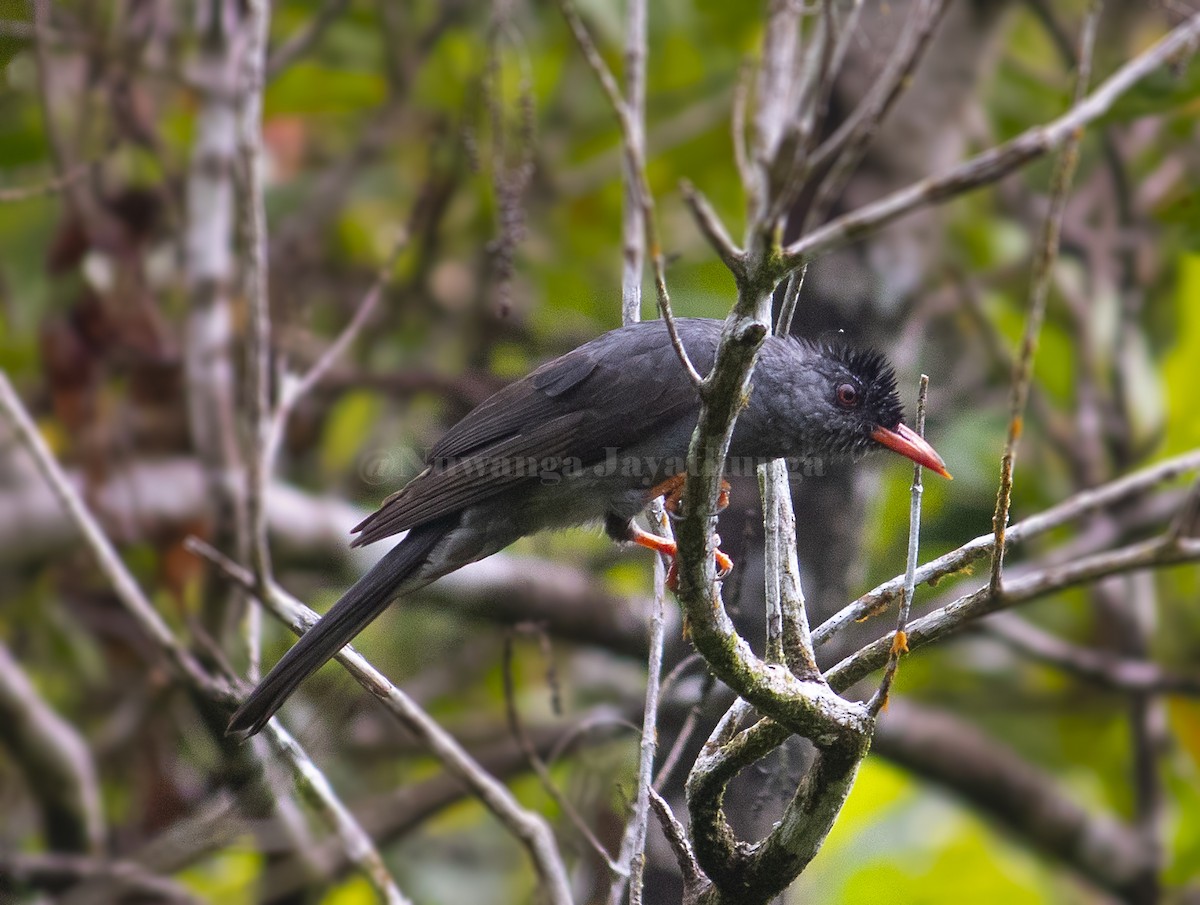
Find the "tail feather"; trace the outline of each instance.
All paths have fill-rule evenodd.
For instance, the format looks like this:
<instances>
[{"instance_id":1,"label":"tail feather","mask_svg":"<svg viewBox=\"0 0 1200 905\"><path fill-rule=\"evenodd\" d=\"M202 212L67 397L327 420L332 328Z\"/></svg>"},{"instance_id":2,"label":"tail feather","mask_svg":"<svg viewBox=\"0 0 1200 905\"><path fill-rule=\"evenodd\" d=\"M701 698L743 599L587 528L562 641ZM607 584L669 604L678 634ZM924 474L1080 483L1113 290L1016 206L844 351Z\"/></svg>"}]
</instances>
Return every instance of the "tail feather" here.
<instances>
[{"instance_id":1,"label":"tail feather","mask_svg":"<svg viewBox=\"0 0 1200 905\"><path fill-rule=\"evenodd\" d=\"M234 714L226 730L227 734L246 738L259 732L299 684L334 656L385 609L404 584L427 560L437 543L456 526L458 519L457 515L413 528L406 537L344 594L340 600L285 654Z\"/></svg>"}]
</instances>

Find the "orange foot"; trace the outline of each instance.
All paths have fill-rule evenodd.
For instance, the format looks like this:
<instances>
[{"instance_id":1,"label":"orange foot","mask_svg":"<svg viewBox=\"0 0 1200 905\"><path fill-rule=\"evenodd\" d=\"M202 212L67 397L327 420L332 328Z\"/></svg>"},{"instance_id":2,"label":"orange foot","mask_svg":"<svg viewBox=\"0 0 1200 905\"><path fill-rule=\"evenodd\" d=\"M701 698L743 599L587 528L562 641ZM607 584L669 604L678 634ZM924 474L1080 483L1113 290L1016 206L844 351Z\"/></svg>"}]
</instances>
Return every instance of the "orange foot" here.
<instances>
[{"instance_id":1,"label":"orange foot","mask_svg":"<svg viewBox=\"0 0 1200 905\"><path fill-rule=\"evenodd\" d=\"M650 533L631 523L629 538L632 542L670 557L672 561L666 577L666 586L673 591L677 589L678 581L678 571L675 559L677 555L677 547L674 542ZM714 552L714 559L719 579L726 577L733 568L733 563L729 556L719 549Z\"/></svg>"},{"instance_id":2,"label":"orange foot","mask_svg":"<svg viewBox=\"0 0 1200 905\"><path fill-rule=\"evenodd\" d=\"M675 516L680 514L682 496L686 475L681 473L668 478L651 489L647 499L652 500L660 496L664 497L664 507L669 514ZM717 503L717 513L722 512L729 504L731 486L727 480L722 480L720 492Z\"/></svg>"}]
</instances>

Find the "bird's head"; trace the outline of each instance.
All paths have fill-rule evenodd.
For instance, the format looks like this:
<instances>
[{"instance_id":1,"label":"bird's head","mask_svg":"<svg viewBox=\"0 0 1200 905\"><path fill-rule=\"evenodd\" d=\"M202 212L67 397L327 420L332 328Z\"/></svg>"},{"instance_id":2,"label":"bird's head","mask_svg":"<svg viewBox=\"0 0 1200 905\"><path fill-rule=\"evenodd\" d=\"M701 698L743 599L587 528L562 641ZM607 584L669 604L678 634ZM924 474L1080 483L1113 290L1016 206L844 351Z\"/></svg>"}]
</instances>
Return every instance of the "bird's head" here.
<instances>
[{"instance_id":1,"label":"bird's head","mask_svg":"<svg viewBox=\"0 0 1200 905\"><path fill-rule=\"evenodd\" d=\"M929 443L902 422L903 408L897 391L895 373L882 354L869 350L856 350L841 346L820 346L810 350L814 380L807 389L819 397L814 400L821 437L817 444L832 454L856 457L881 447L891 450L947 478L951 477L942 459Z\"/></svg>"}]
</instances>

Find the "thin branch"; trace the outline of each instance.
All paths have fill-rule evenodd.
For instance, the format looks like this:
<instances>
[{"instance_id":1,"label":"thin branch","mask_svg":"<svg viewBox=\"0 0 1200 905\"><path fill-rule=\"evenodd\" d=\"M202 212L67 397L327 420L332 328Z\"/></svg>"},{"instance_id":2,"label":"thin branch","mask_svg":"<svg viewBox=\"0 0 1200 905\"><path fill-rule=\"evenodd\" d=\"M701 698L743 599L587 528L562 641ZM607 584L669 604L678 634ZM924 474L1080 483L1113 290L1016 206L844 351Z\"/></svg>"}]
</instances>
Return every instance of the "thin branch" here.
<instances>
[{"instance_id":1,"label":"thin branch","mask_svg":"<svg viewBox=\"0 0 1200 905\"><path fill-rule=\"evenodd\" d=\"M350 4L350 0L328 0L319 11L311 18L303 28L299 29L271 53L265 67L265 77L269 80L274 78L300 58L306 54L321 40L328 29L344 12Z\"/></svg>"},{"instance_id":2,"label":"thin branch","mask_svg":"<svg viewBox=\"0 0 1200 905\"><path fill-rule=\"evenodd\" d=\"M754 68L749 62L744 62L740 68L734 92L731 116L731 135L736 166L742 186L751 186L754 172L750 163L746 137L746 116Z\"/></svg>"},{"instance_id":3,"label":"thin branch","mask_svg":"<svg viewBox=\"0 0 1200 905\"><path fill-rule=\"evenodd\" d=\"M680 188L684 198L700 230L726 266L736 276L743 273L744 254L736 245L728 233L723 223L704 195L687 179L680 181Z\"/></svg>"},{"instance_id":4,"label":"thin branch","mask_svg":"<svg viewBox=\"0 0 1200 905\"><path fill-rule=\"evenodd\" d=\"M839 196L889 112L912 81L912 73L921 60L939 23L950 4L947 0L924 0L909 14L908 23L893 53L866 96L832 135L815 150L802 169L806 173L825 174L812 206L805 219L807 223L819 222L834 200ZM800 186L794 184L792 192L784 193L782 201L789 205Z\"/></svg>"},{"instance_id":5,"label":"thin branch","mask_svg":"<svg viewBox=\"0 0 1200 905\"><path fill-rule=\"evenodd\" d=\"M544 790L567 817L578 833L599 856L612 873L619 875L627 870L615 861L573 804L556 785L546 765L524 727L517 707L515 681L513 665L513 636L510 632L505 635L502 660L502 676L506 715L511 734Z\"/></svg>"},{"instance_id":6,"label":"thin branch","mask_svg":"<svg viewBox=\"0 0 1200 905\"><path fill-rule=\"evenodd\" d=\"M622 223L623 270L622 275L622 323L626 325L640 321L645 251L645 227L639 196L638 174L633 171L634 160L645 158L645 108L647 56L647 0L628 0L627 9L624 106L629 110L631 131L624 140L633 145L632 153L626 153L622 159L623 202Z\"/></svg>"},{"instance_id":7,"label":"thin branch","mask_svg":"<svg viewBox=\"0 0 1200 905\"><path fill-rule=\"evenodd\" d=\"M685 828L675 817L669 805L657 790L651 789L650 796L651 804L666 838L676 856L686 887L703 882L705 878L688 841Z\"/></svg>"},{"instance_id":8,"label":"thin branch","mask_svg":"<svg viewBox=\"0 0 1200 905\"><path fill-rule=\"evenodd\" d=\"M243 7L227 0L207 0L197 6L194 28L198 46L195 68L199 105L186 182L186 220L181 241L187 305L184 346L185 397L192 448L204 467L213 511L213 535L218 545L231 550L240 561L251 560L250 522L247 510L245 469L237 421L233 301L235 266L232 244L236 214L234 181L238 160L239 126L237 102L242 82L237 42L242 36L239 22ZM210 631L219 641L224 641L245 601L233 594L230 600L206 600L205 620Z\"/></svg>"},{"instance_id":9,"label":"thin branch","mask_svg":"<svg viewBox=\"0 0 1200 905\"><path fill-rule=\"evenodd\" d=\"M106 827L99 780L93 755L84 736L49 705L36 686L4 644L0 643L0 747L22 773L24 790L33 798L42 814L43 835L48 849L65 852L101 854L105 849Z\"/></svg>"},{"instance_id":10,"label":"thin branch","mask_svg":"<svg viewBox=\"0 0 1200 905\"><path fill-rule=\"evenodd\" d=\"M636 137L637 129L633 114L623 98L615 78L604 61L571 0L559 0L560 9L586 61L598 79L616 115L622 135L622 147L628 161L628 171L634 176L642 215L645 237L653 268L658 306L668 331L674 351L695 386L700 387L704 380L690 360L677 331L665 277L665 258L657 226L654 201L646 174L644 151L631 136Z\"/></svg>"},{"instance_id":11,"label":"thin branch","mask_svg":"<svg viewBox=\"0 0 1200 905\"><path fill-rule=\"evenodd\" d=\"M780 311L775 330L777 336L790 336L793 319L798 306L799 298L807 272L808 266L807 262L789 275L783 302Z\"/></svg>"},{"instance_id":12,"label":"thin branch","mask_svg":"<svg viewBox=\"0 0 1200 905\"><path fill-rule=\"evenodd\" d=\"M980 632L994 638L1032 659L1104 688L1127 693L1200 695L1200 675L1167 673L1153 663L1070 643L1045 632L1014 614L1002 613L990 617L980 625Z\"/></svg>"},{"instance_id":13,"label":"thin branch","mask_svg":"<svg viewBox=\"0 0 1200 905\"><path fill-rule=\"evenodd\" d=\"M467 785L485 807L524 845L541 880L549 902L553 905L571 905L570 886L550 828L541 817L521 807L506 787L485 771L466 750L404 692L389 681L351 646L347 646L335 657L360 684L379 699L449 772ZM262 604L294 632L301 635L320 620L317 614L276 585L272 585ZM193 537L185 544L189 550L209 560L228 578L252 593L255 576L210 546Z\"/></svg>"},{"instance_id":14,"label":"thin branch","mask_svg":"<svg viewBox=\"0 0 1200 905\"><path fill-rule=\"evenodd\" d=\"M319 811L337 835L342 849L353 863L362 870L372 886L386 905L412 905L411 900L401 892L374 843L353 815L341 801L323 773L276 717L265 726L271 742L293 769L297 784L306 792L305 799L316 804Z\"/></svg>"},{"instance_id":15,"label":"thin branch","mask_svg":"<svg viewBox=\"0 0 1200 905\"><path fill-rule=\"evenodd\" d=\"M1155 486L1200 469L1200 449L1174 458L1126 476L1110 483L1078 493L1061 503L1010 527L1007 532L1009 546L1037 537L1097 510L1114 505L1145 492ZM897 576L871 590L822 623L813 632L814 642L819 646L850 625L861 621L882 610L889 602L903 592L904 576ZM991 533L977 537L953 551L919 567L915 575L916 584L933 583L946 576L969 570L971 564L988 555L995 539Z\"/></svg>"},{"instance_id":16,"label":"thin branch","mask_svg":"<svg viewBox=\"0 0 1200 905\"><path fill-rule=\"evenodd\" d=\"M126 860L55 853L27 853L5 852L0 854L0 892L12 891L11 885L55 892L64 892L81 883L100 881L111 884L110 891L115 895L123 891L129 898L180 905L200 905L200 898L172 879L155 875L140 864Z\"/></svg>"},{"instance_id":17,"label":"thin branch","mask_svg":"<svg viewBox=\"0 0 1200 905\"><path fill-rule=\"evenodd\" d=\"M4 372L0 370L0 410L10 423L17 438L31 454L38 470L83 536L118 598L143 631L151 638L173 667L175 672L212 700L231 705L237 703L233 691L226 683L213 679L186 648L178 641L124 564L114 546L65 474L31 419Z\"/></svg>"},{"instance_id":18,"label":"thin branch","mask_svg":"<svg viewBox=\"0 0 1200 905\"><path fill-rule=\"evenodd\" d=\"M899 608L896 627L889 653L889 657L880 686L868 705L868 710L875 718L887 704L890 691L898 669L901 656L908 651L906 630L915 589L915 579L919 549L921 505L923 490L922 475L923 467L916 464L911 489L910 522L902 602ZM915 432L920 436L924 436L929 377L922 373L919 384Z\"/></svg>"},{"instance_id":19,"label":"thin branch","mask_svg":"<svg viewBox=\"0 0 1200 905\"><path fill-rule=\"evenodd\" d=\"M300 401L313 391L329 371L343 355L368 322L383 294L399 256L408 243L408 231L403 230L386 262L379 270L374 281L357 305L354 314L336 337L300 377L284 373L281 377L277 403L267 432L263 455L268 475L273 472L289 419Z\"/></svg>"},{"instance_id":20,"label":"thin branch","mask_svg":"<svg viewBox=\"0 0 1200 905\"><path fill-rule=\"evenodd\" d=\"M1200 561L1200 542L1192 539L1180 540L1161 537L1081 558L1066 564L1035 572L1006 583L1002 591L996 593L987 585L961 597L910 624L906 640L911 650L949 636L991 613L1010 608L1064 589L1093 582L1106 577L1140 570ZM843 690L887 663L891 640L885 637L867 645L826 672L826 678L833 688Z\"/></svg>"},{"instance_id":21,"label":"thin branch","mask_svg":"<svg viewBox=\"0 0 1200 905\"><path fill-rule=\"evenodd\" d=\"M166 657L176 676L209 701L232 709L240 701L228 678L218 679L209 675L190 652L178 641L122 561L105 533L69 482L35 427L4 373L0 371L0 409L9 420L17 436L30 452L46 480L83 534L117 596L127 611ZM405 902L373 848L364 844L361 829L353 833L347 822L352 820L303 750L280 734L281 727L272 726L273 736L286 754L296 780L319 794L312 798L320 812L350 846L348 855L363 867L385 900L392 903Z\"/></svg>"},{"instance_id":22,"label":"thin branch","mask_svg":"<svg viewBox=\"0 0 1200 905\"><path fill-rule=\"evenodd\" d=\"M802 679L818 679L820 675L811 639L797 553L796 522L786 462L777 459L760 466L758 472L764 519L764 561L767 616L767 638L766 661L787 666L793 674Z\"/></svg>"},{"instance_id":23,"label":"thin branch","mask_svg":"<svg viewBox=\"0 0 1200 905\"><path fill-rule=\"evenodd\" d=\"M1083 132L1079 129L1068 136L1063 143L1051 178L1049 207L1035 253L1029 304L1019 353L1013 372L1010 402L1010 419L1001 464L1001 472L993 520L993 532L996 539L992 554L990 580L993 592L1001 588L1005 544L1005 536L1009 515L1018 441L1023 431L1025 410L1033 375L1033 365L1059 248L1062 224ZM1085 97L1090 77L1092 57L1102 3L1097 0L1092 3L1085 21L1080 45L1079 62L1072 106L1078 108Z\"/></svg>"},{"instance_id":24,"label":"thin branch","mask_svg":"<svg viewBox=\"0 0 1200 905\"><path fill-rule=\"evenodd\" d=\"M267 455L271 421L271 323L268 278L268 245L264 190L265 163L261 132L262 106L270 15L269 0L248 0L243 25L246 35L239 96L238 158L243 181L240 206L246 243L244 286L251 319L246 347L248 390L245 394L248 431L246 506L251 559L260 589L271 583L271 562L267 526L266 495L271 469ZM255 683L260 677L261 653L261 609L246 607L245 632L248 654L248 678Z\"/></svg>"},{"instance_id":25,"label":"thin branch","mask_svg":"<svg viewBox=\"0 0 1200 905\"><path fill-rule=\"evenodd\" d=\"M654 762L657 751L658 735L657 720L658 716L661 674L665 636L666 582L666 569L663 556L659 555L654 560L655 599L651 617L647 683L639 745L638 780L634 811L626 832L627 848L623 840L622 853L622 864L628 850L630 905L638 905L642 902L649 814L654 781ZM670 526L660 501L654 512L659 533L670 535ZM610 905L617 905L621 897L618 892L619 883L614 885L610 899Z\"/></svg>"},{"instance_id":26,"label":"thin branch","mask_svg":"<svg viewBox=\"0 0 1200 905\"><path fill-rule=\"evenodd\" d=\"M664 758L655 777L654 788L661 789L665 787L682 758L684 753L699 725L706 701L715 683L710 675L706 674L703 689L697 701L690 707L682 725L670 749ZM693 653L680 664L692 658L701 659L698 654Z\"/></svg>"},{"instance_id":27,"label":"thin branch","mask_svg":"<svg viewBox=\"0 0 1200 905\"><path fill-rule=\"evenodd\" d=\"M1145 51L1123 66L1082 102L1051 123L1033 127L1005 144L977 155L945 174L929 177L842 216L793 242L784 249L783 264L793 269L817 255L858 239L912 212L997 181L1037 158L1059 147L1076 133L1110 111L1117 100L1135 85L1164 66L1194 52L1200 37L1200 17L1200 12L1190 17Z\"/></svg>"},{"instance_id":28,"label":"thin branch","mask_svg":"<svg viewBox=\"0 0 1200 905\"><path fill-rule=\"evenodd\" d=\"M90 161L78 164L63 174L36 185L10 188L0 188L0 204L9 203L17 203L51 195L66 191L75 183L89 174L97 162Z\"/></svg>"}]
</instances>

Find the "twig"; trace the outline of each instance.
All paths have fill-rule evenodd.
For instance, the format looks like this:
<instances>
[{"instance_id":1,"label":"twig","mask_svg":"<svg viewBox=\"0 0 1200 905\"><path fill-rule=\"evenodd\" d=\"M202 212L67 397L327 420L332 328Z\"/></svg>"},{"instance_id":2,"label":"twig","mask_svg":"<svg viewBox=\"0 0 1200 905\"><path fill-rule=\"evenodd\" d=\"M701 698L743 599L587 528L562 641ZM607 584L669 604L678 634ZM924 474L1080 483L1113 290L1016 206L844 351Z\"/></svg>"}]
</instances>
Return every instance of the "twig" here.
<instances>
[{"instance_id":1,"label":"twig","mask_svg":"<svg viewBox=\"0 0 1200 905\"><path fill-rule=\"evenodd\" d=\"M910 523L902 602L899 608L896 627L889 653L889 657L881 683L874 696L868 704L868 711L875 717L887 705L888 697L898 669L901 656L908 651L906 630L915 589L915 579L919 549L921 505L923 490L922 476L923 468L918 464L914 469L914 476L911 488ZM927 375L922 374L920 379L917 404L916 431L919 436L924 436L926 409L929 379Z\"/></svg>"},{"instance_id":2,"label":"twig","mask_svg":"<svg viewBox=\"0 0 1200 905\"><path fill-rule=\"evenodd\" d=\"M623 203L622 212L622 239L623 259L622 282L622 323L626 325L641 320L641 293L645 253L645 226L639 196L638 174L633 171L634 161L645 158L645 111L647 52L647 15L646 0L630 0L627 4L627 18L624 80L625 84L624 104L630 112L630 132L623 139L635 147L622 158Z\"/></svg>"},{"instance_id":3,"label":"twig","mask_svg":"<svg viewBox=\"0 0 1200 905\"><path fill-rule=\"evenodd\" d=\"M662 663L665 638L666 574L664 559L660 554L654 561L655 602L651 617L647 683L639 745L638 778L634 812L626 831L629 870L630 905L639 905L642 901L650 802L653 793L655 756L657 752L658 732L657 724ZM670 527L661 501L655 512L660 533L670 533ZM619 884L614 884L610 897L610 905L617 905L621 897L617 888ZM626 846L623 839L622 860L626 855Z\"/></svg>"},{"instance_id":4,"label":"twig","mask_svg":"<svg viewBox=\"0 0 1200 905\"><path fill-rule=\"evenodd\" d=\"M272 421L271 406L271 323L268 278L268 246L264 191L265 160L262 145L261 119L270 12L268 0L248 0L244 25L246 36L239 95L238 157L243 181L240 206L246 243L244 285L251 319L246 347L248 390L245 394L248 431L246 504L251 560L260 589L270 584L272 571L267 527L266 490L272 469L267 454ZM261 609L247 606L245 616L245 635L248 653L248 678L255 683L260 677L261 653Z\"/></svg>"},{"instance_id":5,"label":"twig","mask_svg":"<svg viewBox=\"0 0 1200 905\"><path fill-rule=\"evenodd\" d=\"M990 613L1010 608L1059 590L1096 581L1105 577L1151 568L1200 561L1200 540L1175 540L1165 536L1080 558L1067 564L1035 572L1007 582L1001 593L994 593L988 584L936 610L910 624L906 638L910 650L943 639ZM890 648L890 638L882 638L867 645L826 672L826 678L834 689L844 689L886 664Z\"/></svg>"},{"instance_id":6,"label":"twig","mask_svg":"<svg viewBox=\"0 0 1200 905\"><path fill-rule=\"evenodd\" d=\"M1108 112L1124 93L1169 62L1175 62L1180 55L1194 53L1200 34L1200 14L1195 14L1121 68L1084 100L1058 119L1032 128L1006 143L975 156L947 173L924 179L836 219L784 248L783 264L792 269L817 255L858 239L914 211L999 180L1031 161L1059 147L1077 132Z\"/></svg>"},{"instance_id":7,"label":"twig","mask_svg":"<svg viewBox=\"0 0 1200 905\"><path fill-rule=\"evenodd\" d=\"M1105 688L1126 693L1200 695L1200 675L1167 673L1151 662L1122 656L1070 643L1045 632L1013 614L1003 613L991 616L979 626L980 633L1001 641L1013 649L1033 659Z\"/></svg>"},{"instance_id":8,"label":"twig","mask_svg":"<svg viewBox=\"0 0 1200 905\"><path fill-rule=\"evenodd\" d=\"M1025 410L1033 374L1033 362L1045 313L1060 242L1060 235L1070 187L1078 159L1079 145L1083 134L1081 128L1067 137L1056 160L1050 186L1049 207L1037 247L1033 266L1029 305L1019 353L1013 372L1010 402L1010 419L1001 465L1001 472L993 521L993 532L996 538L991 561L990 584L993 591L1001 589L1005 543L1018 441L1023 431ZM1080 44L1079 62L1072 106L1078 109L1086 95L1099 16L1103 4L1097 0L1091 6L1085 21Z\"/></svg>"},{"instance_id":9,"label":"twig","mask_svg":"<svg viewBox=\"0 0 1200 905\"><path fill-rule=\"evenodd\" d=\"M17 203L66 191L72 185L90 173L96 162L92 161L78 164L63 174L36 185L10 188L0 188L0 203Z\"/></svg>"},{"instance_id":10,"label":"twig","mask_svg":"<svg viewBox=\"0 0 1200 905\"><path fill-rule=\"evenodd\" d=\"M617 117L622 135L622 146L628 161L628 170L635 178L638 201L641 209L646 242L653 268L658 306L677 356L692 382L699 388L704 380L690 360L677 331L665 277L665 258L657 226L654 201L645 172L644 150L629 137L637 132L633 114L623 98L615 78L604 61L571 0L559 0L560 9L586 61L598 79Z\"/></svg>"},{"instance_id":11,"label":"twig","mask_svg":"<svg viewBox=\"0 0 1200 905\"><path fill-rule=\"evenodd\" d=\"M0 643L0 746L23 774L23 785L41 810L44 836L48 848L64 852L100 854L104 852L106 832L100 785L93 755L85 738L49 705L36 686L4 644Z\"/></svg>"},{"instance_id":12,"label":"twig","mask_svg":"<svg viewBox=\"0 0 1200 905\"><path fill-rule=\"evenodd\" d=\"M0 410L9 421L17 438L30 452L38 470L82 534L121 603L172 665L176 673L211 699L232 705L236 702L233 691L227 684L213 679L177 639L154 608L122 561L112 543L64 473L15 392L6 374L0 370Z\"/></svg>"},{"instance_id":13,"label":"twig","mask_svg":"<svg viewBox=\"0 0 1200 905\"><path fill-rule=\"evenodd\" d=\"M784 297L775 329L776 336L790 336L792 323L797 309L800 295L809 264L805 263L789 275Z\"/></svg>"},{"instance_id":14,"label":"twig","mask_svg":"<svg viewBox=\"0 0 1200 905\"><path fill-rule=\"evenodd\" d=\"M704 877L687 838L686 830L675 817L669 805L657 790L651 789L650 801L655 813L659 819L663 832L675 855L685 882L685 886L702 882Z\"/></svg>"},{"instance_id":15,"label":"twig","mask_svg":"<svg viewBox=\"0 0 1200 905\"><path fill-rule=\"evenodd\" d=\"M1010 527L1007 532L1009 546L1034 538L1099 509L1116 504L1146 491L1159 484L1200 469L1200 451L1194 451L1131 474L1107 484L1081 492L1059 504ZM819 646L850 625L860 621L879 611L904 590L904 576L897 576L882 584L850 604L816 628L813 633L814 642ZM977 537L953 551L919 567L915 576L916 583L936 582L940 578L968 569L972 563L988 555L993 546L994 536L990 534Z\"/></svg>"},{"instance_id":16,"label":"twig","mask_svg":"<svg viewBox=\"0 0 1200 905\"><path fill-rule=\"evenodd\" d=\"M687 179L680 181L680 188L685 201L702 233L727 267L736 277L744 274L744 253L736 245L726 230L724 225L703 194Z\"/></svg>"},{"instance_id":17,"label":"twig","mask_svg":"<svg viewBox=\"0 0 1200 905\"><path fill-rule=\"evenodd\" d=\"M83 534L121 603L166 657L176 675L209 701L232 709L240 700L228 680L212 678L173 634L123 563L110 541L69 482L36 429L4 373L0 371L0 408L10 421L17 436L30 452L44 477ZM320 773L300 747L277 735L277 739L286 752L296 779L319 793L314 799L320 811L350 847L347 854L365 869L370 880L383 882L377 888L386 901L398 903L406 901L387 873L373 847L365 846L360 828L355 832L347 823L351 818L323 781L313 785Z\"/></svg>"},{"instance_id":18,"label":"twig","mask_svg":"<svg viewBox=\"0 0 1200 905\"><path fill-rule=\"evenodd\" d=\"M186 181L186 220L181 241L187 305L184 356L185 397L192 447L204 467L213 513L213 536L219 546L231 550L240 562L252 559L249 516L247 511L245 467L238 430L236 372L232 351L234 340L233 288L235 265L232 247L236 210L233 178L237 170L239 137L238 96L242 82L237 50L239 5L212 0L197 7L195 26L198 49L195 68L199 100L198 120ZM224 641L245 602L235 593L229 601L206 600L206 623L217 641Z\"/></svg>"},{"instance_id":19,"label":"twig","mask_svg":"<svg viewBox=\"0 0 1200 905\"><path fill-rule=\"evenodd\" d=\"M201 899L172 879L155 875L140 864L126 860L53 853L26 853L0 852L0 892L6 892L5 886L11 883L52 892L59 892L88 881L102 881L117 887L112 892L124 891L129 897L178 905L200 905Z\"/></svg>"},{"instance_id":20,"label":"twig","mask_svg":"<svg viewBox=\"0 0 1200 905\"><path fill-rule=\"evenodd\" d=\"M786 665L798 678L813 680L820 676L811 640L797 552L795 515L786 464L783 460L774 460L759 467L758 472L764 519L764 560L767 619L767 647L765 655L766 662Z\"/></svg>"},{"instance_id":21,"label":"twig","mask_svg":"<svg viewBox=\"0 0 1200 905\"><path fill-rule=\"evenodd\" d=\"M399 256L408 243L408 231L403 230L386 262L379 270L374 281L357 305L354 313L338 335L300 377L283 373L278 398L264 445L264 458L268 474L272 473L286 430L288 421L297 404L313 390L342 356L367 323L381 299Z\"/></svg>"},{"instance_id":22,"label":"twig","mask_svg":"<svg viewBox=\"0 0 1200 905\"><path fill-rule=\"evenodd\" d=\"M381 701L453 775L466 784L482 803L527 849L551 905L571 905L570 886L550 828L541 817L522 808L506 787L485 771L465 749L407 695L389 681L351 646L347 646L335 657L359 683ZM294 632L301 634L315 625L319 618L317 614L275 584L261 603ZM252 592L254 575L202 541L193 537L185 543L188 549L212 562L226 577Z\"/></svg>"},{"instance_id":23,"label":"twig","mask_svg":"<svg viewBox=\"0 0 1200 905\"><path fill-rule=\"evenodd\" d=\"M829 206L842 192L873 138L889 112L912 81L912 73L923 57L933 35L950 3L946 0L924 0L908 15L908 23L893 53L866 96L831 136L817 148L805 163L804 172L816 174L822 181L813 203L805 217L805 224L820 222ZM799 187L794 185L792 191L783 194L782 201L789 205Z\"/></svg>"},{"instance_id":24,"label":"twig","mask_svg":"<svg viewBox=\"0 0 1200 905\"><path fill-rule=\"evenodd\" d=\"M362 870L373 887L387 905L412 905L411 900L402 893L391 876L375 844L356 819L340 800L325 776L277 718L272 718L266 727L269 738L282 756L292 765L298 784L307 792L306 799L318 803L318 809L327 820L339 838L342 849L353 863Z\"/></svg>"},{"instance_id":25,"label":"twig","mask_svg":"<svg viewBox=\"0 0 1200 905\"><path fill-rule=\"evenodd\" d=\"M524 755L526 761L537 777L543 789L568 818L577 831L613 873L619 875L627 870L614 860L571 801L565 796L555 783L546 765L526 731L520 717L517 705L513 660L513 636L510 631L504 638L502 665L502 677L506 714L511 734Z\"/></svg>"},{"instance_id":26,"label":"twig","mask_svg":"<svg viewBox=\"0 0 1200 905\"><path fill-rule=\"evenodd\" d=\"M349 5L350 0L328 0L307 23L277 47L266 62L265 75L268 80L272 79L313 48L321 39L330 26L339 18Z\"/></svg>"},{"instance_id":27,"label":"twig","mask_svg":"<svg viewBox=\"0 0 1200 905\"><path fill-rule=\"evenodd\" d=\"M688 713L670 749L662 760L655 778L654 789L664 789L681 760L684 752L699 725L705 703L715 684L711 676L706 674L703 689L699 698L689 709ZM692 653L687 659L694 657L699 659L699 655Z\"/></svg>"}]
</instances>

